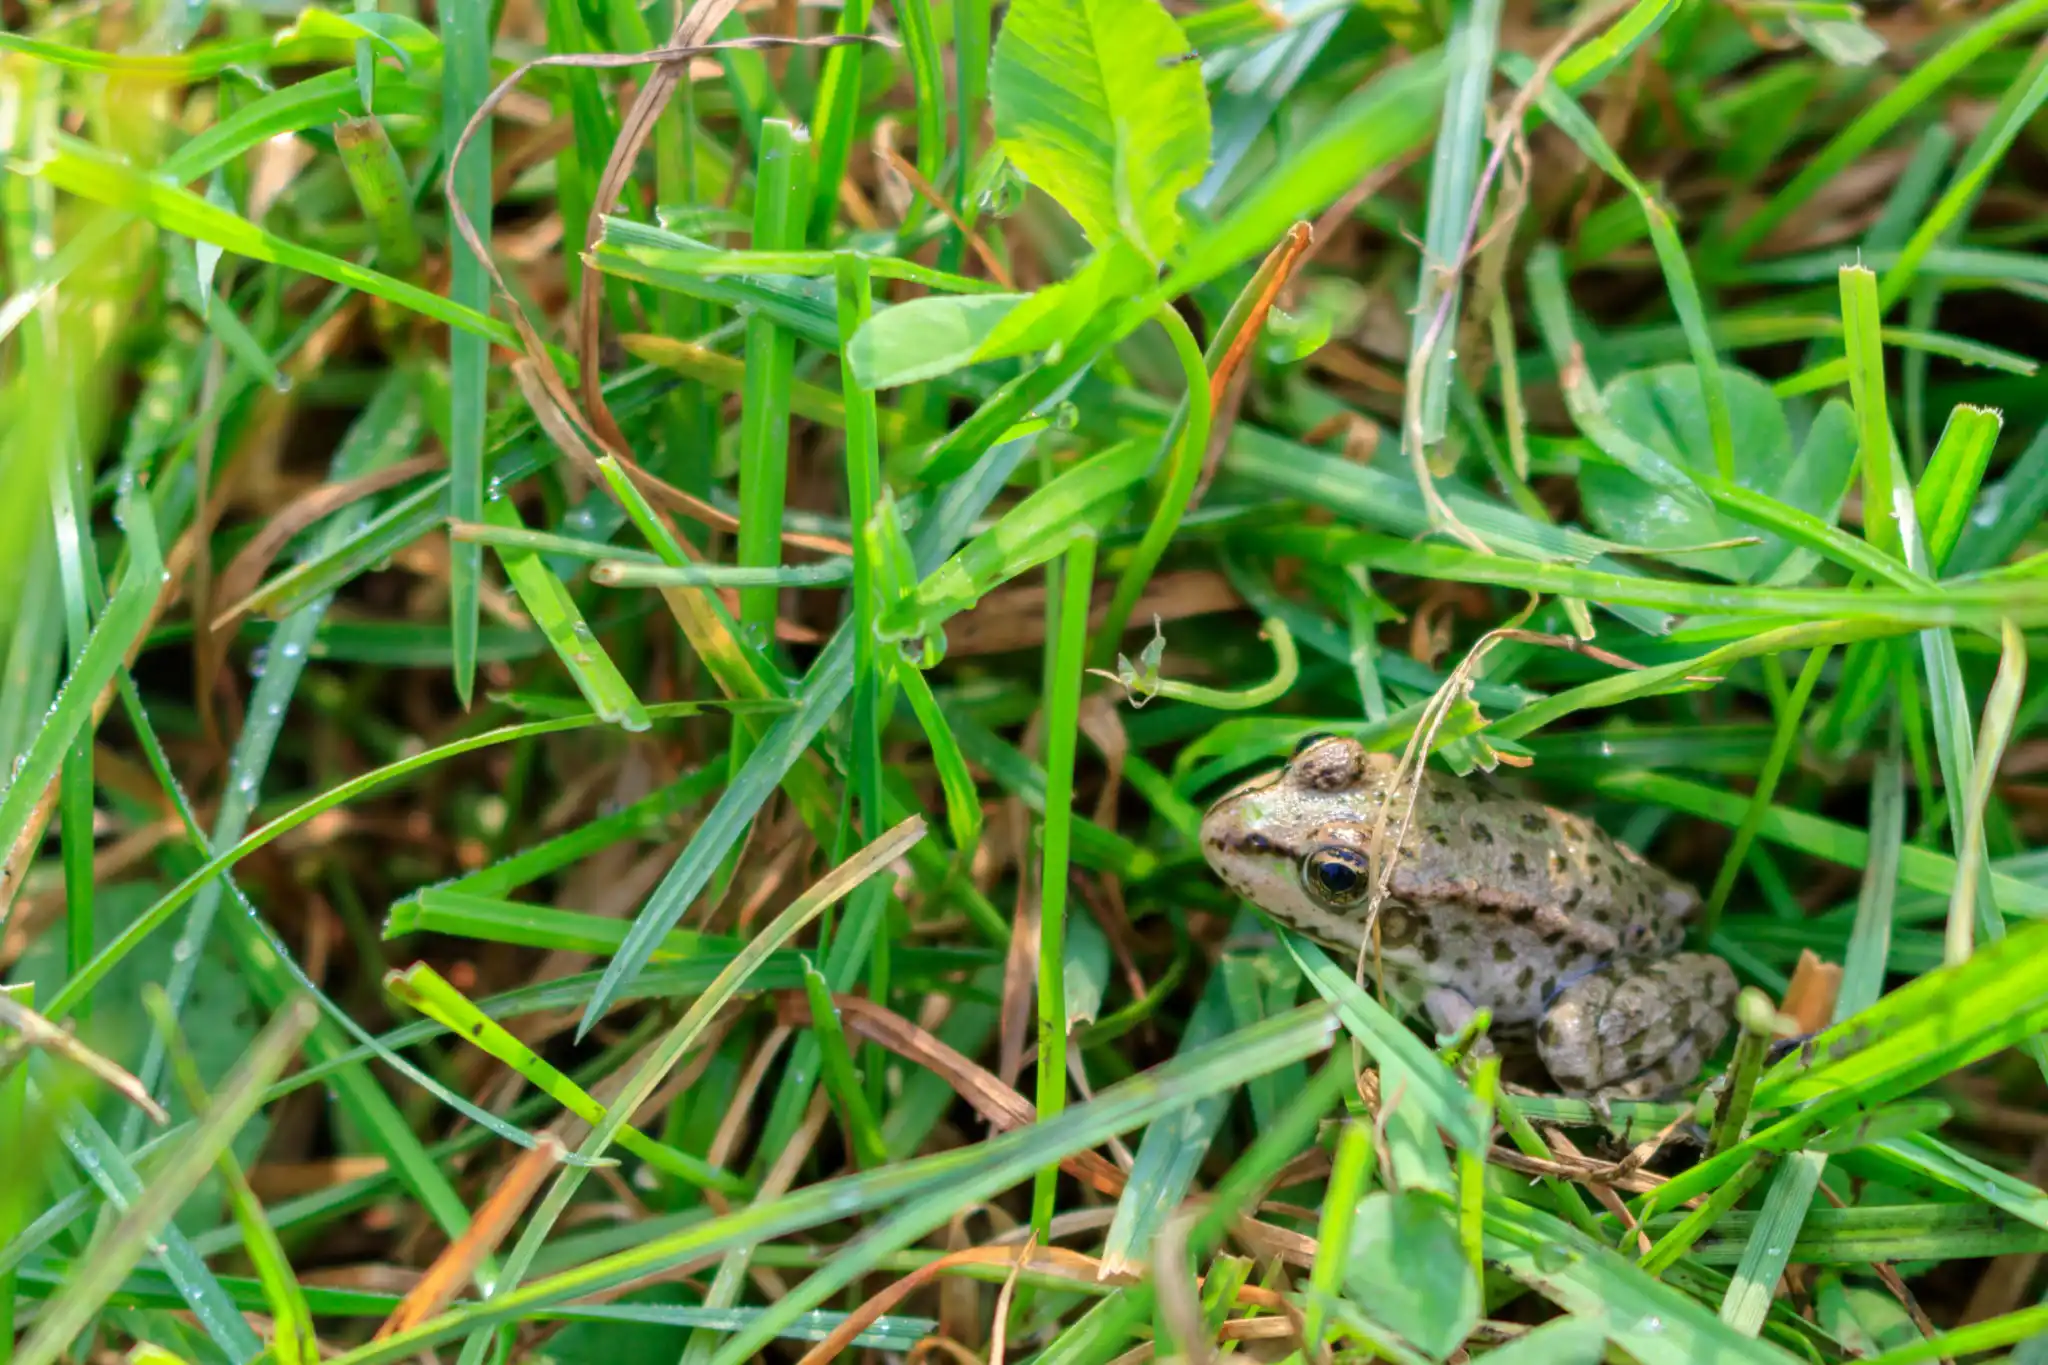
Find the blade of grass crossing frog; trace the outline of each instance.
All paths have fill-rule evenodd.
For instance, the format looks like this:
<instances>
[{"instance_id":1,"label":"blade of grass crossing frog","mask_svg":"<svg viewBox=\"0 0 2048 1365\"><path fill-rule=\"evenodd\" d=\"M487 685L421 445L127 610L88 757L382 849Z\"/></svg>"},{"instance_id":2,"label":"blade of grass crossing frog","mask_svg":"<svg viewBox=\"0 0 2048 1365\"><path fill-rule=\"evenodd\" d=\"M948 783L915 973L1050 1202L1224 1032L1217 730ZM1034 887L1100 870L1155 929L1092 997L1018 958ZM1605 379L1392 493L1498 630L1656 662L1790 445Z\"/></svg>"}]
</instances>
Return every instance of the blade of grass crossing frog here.
<instances>
[{"instance_id":1,"label":"blade of grass crossing frog","mask_svg":"<svg viewBox=\"0 0 2048 1365\"><path fill-rule=\"evenodd\" d=\"M262 1205L229 1145L222 1147L216 1163L227 1187L233 1216L243 1235L243 1244L255 1270L275 1328L270 1348L279 1365L319 1365L320 1349L309 1305L276 1232L265 1219ZM166 995L158 987L145 987L145 1002L159 1035L164 1039L171 1070L194 1113L204 1113L212 1105L196 1061L179 1037L177 1018Z\"/></svg>"},{"instance_id":2,"label":"blade of grass crossing frog","mask_svg":"<svg viewBox=\"0 0 2048 1365\"><path fill-rule=\"evenodd\" d=\"M91 711L98 697L119 670L147 624L162 584L164 570L154 522L146 499L127 490L117 502L116 520L126 534L129 565L28 749L11 771L9 784L0 793L0 878L0 907L8 905L19 891L21 877L14 874L16 868L26 869L27 857L15 851L28 830L37 803L56 777L75 739L91 728Z\"/></svg>"},{"instance_id":3,"label":"blade of grass crossing frog","mask_svg":"<svg viewBox=\"0 0 2048 1365\"><path fill-rule=\"evenodd\" d=\"M521 1282L593 1163L600 1160L630 1118L651 1097L720 1011L746 984L770 954L784 945L821 913L922 838L926 829L921 818L913 817L874 840L797 897L741 949L676 1024L651 1048L577 1151L581 1164L562 1167L507 1259L505 1273L485 1304L515 1301L539 1285L521 1286ZM466 1342L461 1359L473 1365L488 1347L493 1319L485 1313Z\"/></svg>"},{"instance_id":4,"label":"blade of grass crossing frog","mask_svg":"<svg viewBox=\"0 0 2048 1365\"><path fill-rule=\"evenodd\" d=\"M1730 825L1739 823L1748 805L1741 795L1658 773L1627 772L1596 780L1596 786L1602 791ZM1863 868L1871 858L1868 833L1837 822L1782 807L1774 807L1759 827L1760 837L1846 867ZM1900 880L1908 887L1948 895L1955 886L1956 864L1951 856L1908 844L1899 853ZM2031 881L1994 870L1989 881L2003 912L2037 917L2048 914L2048 893Z\"/></svg>"},{"instance_id":5,"label":"blade of grass crossing frog","mask_svg":"<svg viewBox=\"0 0 2048 1365\"><path fill-rule=\"evenodd\" d=\"M1454 6L1450 33L1445 43L1447 74L1439 128L1435 140L1421 262L1414 307L1408 373L1420 377L1420 390L1404 421L1413 425L1407 436L1424 450L1442 443L1446 433L1451 373L1450 358L1455 345L1468 221L1476 222L1479 208L1474 199L1502 8L1501 0L1465 0Z\"/></svg>"},{"instance_id":6,"label":"blade of grass crossing frog","mask_svg":"<svg viewBox=\"0 0 2048 1365\"><path fill-rule=\"evenodd\" d=\"M1383 1094L1391 1097L1400 1088L1434 1126L1442 1128L1461 1146L1477 1146L1483 1141L1470 1098L1439 1059L1317 945L1291 930L1282 928L1279 937L1318 994L1337 1010L1341 1023L1383 1068ZM1442 1161L1441 1146L1432 1142L1438 1163ZM1448 1166L1437 1172L1448 1181Z\"/></svg>"},{"instance_id":7,"label":"blade of grass crossing frog","mask_svg":"<svg viewBox=\"0 0 2048 1365\"><path fill-rule=\"evenodd\" d=\"M1153 1241L1166 1220L1180 1207L1229 1110L1232 1091L1223 1091L1198 1101L1168 1121L1147 1128L1104 1241L1101 1257L1104 1275L1140 1267L1150 1262ZM1227 983L1221 971L1213 971L1182 1033L1179 1046L1181 1054L1192 1054L1230 1033L1233 1018ZM1242 930L1249 912L1240 912L1237 927Z\"/></svg>"},{"instance_id":8,"label":"blade of grass crossing frog","mask_svg":"<svg viewBox=\"0 0 2048 1365\"><path fill-rule=\"evenodd\" d=\"M205 849L210 856L235 845L245 835L286 716L326 612L325 602L317 599L282 622L265 645L266 663L252 690L242 732L231 753L228 777ZM343 439L329 468L332 481L349 480L407 458L424 430L412 375L395 370L381 385ZM205 886L194 899L171 955L172 966L163 984L174 1017L182 1015L226 885L224 881ZM342 541L369 518L375 507L366 501L336 512L312 537L302 560L316 556ZM160 1081L165 1057L163 1037L151 1036L137 1074L153 1091ZM125 1118L120 1135L124 1149L132 1149L142 1134L137 1115Z\"/></svg>"},{"instance_id":9,"label":"blade of grass crossing frog","mask_svg":"<svg viewBox=\"0 0 2048 1365\"><path fill-rule=\"evenodd\" d=\"M173 1224L160 1230L157 1261L202 1329L231 1359L248 1360L262 1345L236 1310L230 1297L183 1233ZM74 1102L59 1106L55 1122L59 1137L84 1175L104 1198L102 1229L107 1228L149 1197L151 1189L85 1106ZM34 1089L31 1096L38 1101L57 1090L44 1057L30 1058ZM192 1129L187 1127L180 1141L190 1142ZM160 1174L152 1170L152 1183Z\"/></svg>"},{"instance_id":10,"label":"blade of grass crossing frog","mask_svg":"<svg viewBox=\"0 0 2048 1365\"><path fill-rule=\"evenodd\" d=\"M645 731L652 724L644 707L584 619L567 588L536 552L498 545L495 551L515 592L564 665L581 694L600 718L629 732ZM482 511L488 524L511 530L524 529L518 510L503 496L487 500Z\"/></svg>"},{"instance_id":11,"label":"blade of grass crossing frog","mask_svg":"<svg viewBox=\"0 0 2048 1365\"><path fill-rule=\"evenodd\" d=\"M164 1230L175 1211L210 1170L222 1152L258 1109L264 1088L286 1067L317 1016L311 1002L295 1001L266 1026L188 1138L153 1175L150 1185L97 1244L82 1268L44 1312L16 1358L17 1365L53 1365L105 1300ZM258 1348L252 1340L247 1349L233 1352L234 1358L244 1358Z\"/></svg>"},{"instance_id":12,"label":"blade of grass crossing frog","mask_svg":"<svg viewBox=\"0 0 2048 1365\"><path fill-rule=\"evenodd\" d=\"M450 208L450 302L480 313L489 313L491 287L487 265L457 239L457 211L488 238L491 215L491 157L488 127L456 156L457 145L489 92L495 15L490 0L450 0L439 14L444 60L441 152L456 202ZM485 433L488 408L489 346L483 337L462 329L449 329L450 430L448 516L469 523L485 520ZM450 627L454 658L453 682L458 698L467 709L474 681L480 606L481 546L456 543L449 547Z\"/></svg>"}]
</instances>

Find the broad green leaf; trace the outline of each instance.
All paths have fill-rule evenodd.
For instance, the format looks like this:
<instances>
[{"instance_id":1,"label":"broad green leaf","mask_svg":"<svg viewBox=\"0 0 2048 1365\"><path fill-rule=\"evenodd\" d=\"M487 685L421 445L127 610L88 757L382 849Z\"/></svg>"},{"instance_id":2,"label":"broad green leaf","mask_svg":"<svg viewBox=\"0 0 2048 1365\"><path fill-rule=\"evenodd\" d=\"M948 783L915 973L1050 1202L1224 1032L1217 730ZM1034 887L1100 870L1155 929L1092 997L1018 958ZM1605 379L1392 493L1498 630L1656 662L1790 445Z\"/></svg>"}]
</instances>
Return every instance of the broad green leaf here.
<instances>
[{"instance_id":1,"label":"broad green leaf","mask_svg":"<svg viewBox=\"0 0 2048 1365\"><path fill-rule=\"evenodd\" d=\"M1201 71L1177 22L1154 0L1021 0L1010 9L995 50L992 89L998 139L1012 162L1072 215L1099 250L1123 239L1157 265L1166 261L1180 244L1182 227L1177 199L1201 181L1210 156L1210 120Z\"/></svg>"},{"instance_id":2,"label":"broad green leaf","mask_svg":"<svg viewBox=\"0 0 2048 1365\"><path fill-rule=\"evenodd\" d=\"M1371 1194L1359 1203L1353 1226L1344 1282L1350 1296L1374 1318L1435 1359L1444 1359L1459 1347L1478 1320L1481 1308L1480 1287L1465 1256L1453 1211L1442 1199L1420 1191Z\"/></svg>"},{"instance_id":3,"label":"broad green leaf","mask_svg":"<svg viewBox=\"0 0 2048 1365\"><path fill-rule=\"evenodd\" d=\"M1064 344L1097 314L1141 290L1148 274L1144 261L1126 247L1114 243L1091 258L1073 277L1029 294L930 295L878 311L855 334L846 350L857 380L867 389L889 388L933 378L971 364L1026 354Z\"/></svg>"},{"instance_id":4,"label":"broad green leaf","mask_svg":"<svg viewBox=\"0 0 2048 1365\"><path fill-rule=\"evenodd\" d=\"M1832 525L1853 471L1855 448L1853 421L1846 406L1832 402L1820 411L1798 448L1779 401L1763 381L1742 370L1724 366L1722 378L1732 430L1735 482L1742 487L1769 496ZM1678 500L1619 466L1588 464L1581 472L1580 485L1588 517L1608 537L1629 544L1676 551L1756 534L1754 529L1726 514ZM1716 467L1707 406L1696 367L1686 362L1623 374L1603 388L1603 401L1614 424L1677 466L1712 475ZM1780 537L1766 534L1760 544L1673 557L1685 566L1738 582L1763 582L1785 567L1795 548Z\"/></svg>"}]
</instances>

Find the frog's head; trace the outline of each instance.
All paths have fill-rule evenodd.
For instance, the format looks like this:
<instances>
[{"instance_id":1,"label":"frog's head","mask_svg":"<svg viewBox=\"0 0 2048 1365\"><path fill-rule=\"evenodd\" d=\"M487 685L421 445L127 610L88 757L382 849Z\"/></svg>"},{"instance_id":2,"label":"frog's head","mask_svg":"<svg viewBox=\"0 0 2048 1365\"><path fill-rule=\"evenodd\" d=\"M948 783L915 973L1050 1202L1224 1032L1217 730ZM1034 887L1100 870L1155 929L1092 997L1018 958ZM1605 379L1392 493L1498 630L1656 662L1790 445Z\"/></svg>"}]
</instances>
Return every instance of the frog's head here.
<instances>
[{"instance_id":1,"label":"frog's head","mask_svg":"<svg viewBox=\"0 0 2048 1365\"><path fill-rule=\"evenodd\" d=\"M1367 851L1378 810L1398 765L1396 756L1371 752L1354 739L1339 737L1312 737L1301 744L1285 766L1244 783L1217 800L1202 819L1201 844L1205 859L1226 885L1276 917L1311 932L1324 933L1363 914L1370 880Z\"/></svg>"}]
</instances>

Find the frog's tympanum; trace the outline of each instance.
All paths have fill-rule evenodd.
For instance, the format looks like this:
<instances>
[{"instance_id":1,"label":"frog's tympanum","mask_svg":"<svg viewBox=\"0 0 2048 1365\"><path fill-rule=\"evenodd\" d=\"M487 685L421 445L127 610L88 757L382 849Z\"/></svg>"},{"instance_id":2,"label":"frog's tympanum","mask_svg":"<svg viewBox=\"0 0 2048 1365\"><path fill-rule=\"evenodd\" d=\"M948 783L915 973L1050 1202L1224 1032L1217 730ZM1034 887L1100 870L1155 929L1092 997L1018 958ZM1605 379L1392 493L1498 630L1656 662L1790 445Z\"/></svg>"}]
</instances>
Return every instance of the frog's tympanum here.
<instances>
[{"instance_id":1,"label":"frog's tympanum","mask_svg":"<svg viewBox=\"0 0 2048 1365\"><path fill-rule=\"evenodd\" d=\"M1491 1010L1494 1038L1509 1046L1533 1031L1535 1051L1558 1086L1570 1094L1617 1099L1665 1098L1692 1081L1728 1031L1737 984L1728 964L1712 955L1681 951L1686 923L1700 905L1697 893L1582 819L1448 774L1425 771L1379 918L1378 951L1389 990L1447 1034L1465 1026L1478 1006ZM1285 767L1244 784L1214 803L1201 825L1203 853L1226 884L1277 919L1327 944L1357 952L1365 936L1370 893L1369 849L1382 804L1395 796L1396 759L1343 737L1306 743ZM1403 799L1388 815L1385 839L1400 829Z\"/></svg>"}]
</instances>

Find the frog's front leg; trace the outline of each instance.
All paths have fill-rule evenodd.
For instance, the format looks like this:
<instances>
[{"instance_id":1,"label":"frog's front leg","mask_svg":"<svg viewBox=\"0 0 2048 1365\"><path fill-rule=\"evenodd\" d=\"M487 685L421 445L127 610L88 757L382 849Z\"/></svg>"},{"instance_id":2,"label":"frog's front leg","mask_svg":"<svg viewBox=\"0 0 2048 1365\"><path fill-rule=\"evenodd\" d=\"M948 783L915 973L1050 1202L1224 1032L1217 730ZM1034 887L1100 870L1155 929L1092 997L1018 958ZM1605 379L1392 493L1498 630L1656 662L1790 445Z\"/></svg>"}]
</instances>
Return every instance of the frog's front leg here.
<instances>
[{"instance_id":1,"label":"frog's front leg","mask_svg":"<svg viewBox=\"0 0 2048 1365\"><path fill-rule=\"evenodd\" d=\"M1738 983L1725 961L1712 955L1687 953L1664 959L1615 962L1573 983L1552 1002L1537 1030L1537 1052L1556 1083L1567 1093L1623 1100L1663 1099L1693 1080L1729 1031Z\"/></svg>"}]
</instances>

